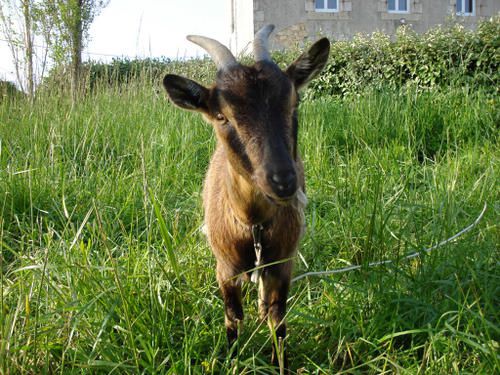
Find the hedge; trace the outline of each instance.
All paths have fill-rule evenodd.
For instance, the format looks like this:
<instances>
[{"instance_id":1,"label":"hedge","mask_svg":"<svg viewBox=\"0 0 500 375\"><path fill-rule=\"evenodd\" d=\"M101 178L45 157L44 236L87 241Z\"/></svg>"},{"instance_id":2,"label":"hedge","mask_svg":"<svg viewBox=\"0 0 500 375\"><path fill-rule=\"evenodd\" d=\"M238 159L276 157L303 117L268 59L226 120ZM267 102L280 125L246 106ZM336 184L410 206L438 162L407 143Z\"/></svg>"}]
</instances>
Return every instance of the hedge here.
<instances>
[{"instance_id":1,"label":"hedge","mask_svg":"<svg viewBox=\"0 0 500 375\"><path fill-rule=\"evenodd\" d=\"M338 41L333 43L329 62L320 77L311 84L307 93L307 97L317 97L327 95L342 96L359 93L368 87L376 89L386 87L400 88L409 85L425 88L454 84L453 83L485 86L498 93L500 80L499 64L500 58L500 15L486 21L480 22L476 30L469 30L457 23L436 27L423 34L418 34L407 26L400 27L394 39L383 33L376 32L371 35L358 35L351 41Z\"/></svg>"},{"instance_id":2,"label":"hedge","mask_svg":"<svg viewBox=\"0 0 500 375\"><path fill-rule=\"evenodd\" d=\"M378 31L370 35L358 35L351 41L332 41L330 58L324 72L310 84L303 97L309 99L324 96L341 96L356 95L368 88L401 88L409 85L424 89L453 84L482 86L498 95L500 84L500 14L490 19L480 22L476 30L470 30L455 22L433 28L423 34L417 34L408 26L401 26L394 38ZM209 58L200 59L174 60L166 58L148 58L146 59L115 59L109 63L88 62L85 66L87 74L87 87L91 90L100 85L122 85L139 80L159 85L165 73L173 73L185 76L208 85L215 77L215 66ZM297 49L273 52L273 58L280 66L284 67L291 63L301 52ZM67 86L64 80L64 72L60 69L52 71L43 84L53 88L55 83L62 87Z\"/></svg>"}]
</instances>

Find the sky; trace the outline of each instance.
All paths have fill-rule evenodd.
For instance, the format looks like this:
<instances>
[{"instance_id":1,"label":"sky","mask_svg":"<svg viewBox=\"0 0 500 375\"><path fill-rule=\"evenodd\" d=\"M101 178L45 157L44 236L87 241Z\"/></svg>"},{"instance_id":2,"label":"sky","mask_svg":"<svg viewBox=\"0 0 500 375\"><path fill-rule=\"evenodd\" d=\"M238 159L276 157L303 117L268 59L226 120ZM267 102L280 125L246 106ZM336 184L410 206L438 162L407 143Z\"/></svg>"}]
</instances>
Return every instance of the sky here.
<instances>
[{"instance_id":1,"label":"sky","mask_svg":"<svg viewBox=\"0 0 500 375\"><path fill-rule=\"evenodd\" d=\"M89 42L84 52L84 60L90 59L107 61L114 57L159 57L164 56L174 58L192 57L205 55L202 50L184 38L189 34L196 34L208 36L218 40L225 44L229 44L230 34L230 13L228 0L111 0L108 6L102 10L91 25ZM0 79L15 80L11 54L7 45L4 41L0 41ZM0 34L0 40L5 38Z\"/></svg>"}]
</instances>

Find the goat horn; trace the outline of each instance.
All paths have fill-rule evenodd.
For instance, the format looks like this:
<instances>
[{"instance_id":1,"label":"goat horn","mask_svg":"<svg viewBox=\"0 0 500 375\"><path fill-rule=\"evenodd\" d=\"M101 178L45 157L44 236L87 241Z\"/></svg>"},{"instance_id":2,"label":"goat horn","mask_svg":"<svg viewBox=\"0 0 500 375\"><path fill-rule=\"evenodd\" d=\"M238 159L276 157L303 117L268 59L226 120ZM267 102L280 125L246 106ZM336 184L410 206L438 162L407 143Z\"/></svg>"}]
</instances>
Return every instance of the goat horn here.
<instances>
[{"instance_id":1,"label":"goat horn","mask_svg":"<svg viewBox=\"0 0 500 375\"><path fill-rule=\"evenodd\" d=\"M228 66L238 64L234 56L228 48L216 40L209 38L201 36L193 35L188 35L187 39L205 49L211 57L219 70L222 70L228 67Z\"/></svg>"},{"instance_id":2,"label":"goat horn","mask_svg":"<svg viewBox=\"0 0 500 375\"><path fill-rule=\"evenodd\" d=\"M255 61L271 61L271 57L269 51L268 44L268 40L269 36L272 32L276 26L269 24L260 29L255 35L253 43L254 55Z\"/></svg>"}]
</instances>

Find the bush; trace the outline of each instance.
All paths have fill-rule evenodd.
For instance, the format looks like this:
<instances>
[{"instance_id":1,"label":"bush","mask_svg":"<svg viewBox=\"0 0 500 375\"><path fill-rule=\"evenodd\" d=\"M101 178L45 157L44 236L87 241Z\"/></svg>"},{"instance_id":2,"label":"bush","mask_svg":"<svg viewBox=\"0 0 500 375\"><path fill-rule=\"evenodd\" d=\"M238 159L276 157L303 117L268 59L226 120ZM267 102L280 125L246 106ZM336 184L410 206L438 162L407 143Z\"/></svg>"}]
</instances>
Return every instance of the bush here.
<instances>
[{"instance_id":1,"label":"bush","mask_svg":"<svg viewBox=\"0 0 500 375\"><path fill-rule=\"evenodd\" d=\"M317 79L313 81L304 95L305 100L325 96L343 96L355 95L369 89L416 87L420 89L426 89L454 84L486 87L495 94L499 94L500 80L499 66L500 54L500 15L480 23L475 31L469 30L456 23L434 28L423 34L418 34L407 26L400 27L394 39L384 33L376 32L371 35L357 35L352 41L339 41L332 43L330 58L325 70ZM215 76L216 68L210 58L199 59L173 60L166 58L149 58L145 59L113 59L110 63L92 62L85 63L86 86L91 92L101 85L118 86L135 82L151 84L159 86L165 73L173 73L185 76L204 84L210 84ZM280 67L285 68L300 55L300 49L292 48L285 51L277 51L273 53L274 60ZM43 86L64 88L70 86L64 80L64 66L58 70L53 70L45 80ZM251 63L251 58L243 57L243 63Z\"/></svg>"},{"instance_id":2,"label":"bush","mask_svg":"<svg viewBox=\"0 0 500 375\"><path fill-rule=\"evenodd\" d=\"M24 96L23 92L22 92L16 87L14 83L10 82L11 81L0 80L0 103L5 100L12 100Z\"/></svg>"},{"instance_id":3,"label":"bush","mask_svg":"<svg viewBox=\"0 0 500 375\"><path fill-rule=\"evenodd\" d=\"M368 88L398 88L410 85L420 88L429 88L456 83L490 87L494 92L498 93L500 81L499 65L500 47L500 15L479 24L476 31L468 30L459 24L453 23L443 27L439 26L420 35L407 26L400 27L394 40L387 35L377 32L370 36L358 35L351 41L339 41L332 44L331 56L323 74L310 85L305 97L312 98L328 95L333 96L345 96L359 93Z\"/></svg>"},{"instance_id":4,"label":"bush","mask_svg":"<svg viewBox=\"0 0 500 375\"><path fill-rule=\"evenodd\" d=\"M149 84L160 85L164 75L168 73L173 73L186 76L203 83L208 84L214 79L216 70L214 64L209 58L199 59L173 60L164 57L162 58L147 58L143 59L115 58L110 63L90 61L84 63L83 68L84 86L88 92L94 92L103 86L120 88L125 85L129 85L133 83L140 84ZM68 72L68 66L59 66L52 69L47 77L44 78L42 83L39 87L40 90L46 90L50 92L54 90L63 92L69 89L70 85L70 75Z\"/></svg>"},{"instance_id":5,"label":"bush","mask_svg":"<svg viewBox=\"0 0 500 375\"><path fill-rule=\"evenodd\" d=\"M86 69L88 72L88 85L92 88L103 82L111 85L129 83L132 81L143 80L152 82L161 80L165 74L172 73L187 76L200 82L207 83L214 78L216 70L214 64L209 58L199 59L175 60L167 58L147 58L145 59L113 59L111 63L97 63L91 62L86 64Z\"/></svg>"}]
</instances>

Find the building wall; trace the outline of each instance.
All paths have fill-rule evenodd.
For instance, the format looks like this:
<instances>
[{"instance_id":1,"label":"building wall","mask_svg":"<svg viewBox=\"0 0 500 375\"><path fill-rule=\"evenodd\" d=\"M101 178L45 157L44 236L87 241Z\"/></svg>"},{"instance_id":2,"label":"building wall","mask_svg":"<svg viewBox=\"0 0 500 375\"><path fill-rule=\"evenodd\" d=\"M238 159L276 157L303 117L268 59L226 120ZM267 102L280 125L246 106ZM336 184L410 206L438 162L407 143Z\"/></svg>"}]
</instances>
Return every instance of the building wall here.
<instances>
[{"instance_id":1,"label":"building wall","mask_svg":"<svg viewBox=\"0 0 500 375\"><path fill-rule=\"evenodd\" d=\"M255 33L254 14L254 0L230 0L231 22L231 28L230 49L235 53L246 53Z\"/></svg>"},{"instance_id":2,"label":"building wall","mask_svg":"<svg viewBox=\"0 0 500 375\"><path fill-rule=\"evenodd\" d=\"M369 34L375 31L381 31L393 35L399 26L404 23L409 24L416 31L421 33L436 25L445 23L455 14L456 0L409 0L409 13L388 13L387 8L387 0L339 0L339 12L331 13L315 12L315 0L230 0L237 5L244 3L248 12L248 4L252 4L252 14L247 13L244 17L246 22L252 17L253 31L246 33L246 43L251 42L254 33L265 24L272 23L276 25L274 36L271 41L271 47L280 49L293 45L302 44L306 41L316 39L320 36L327 36L335 40L343 40L350 39L358 33ZM476 0L476 14L472 16L456 16L455 19L468 27L474 27L480 19L488 18L500 12L500 0ZM238 38L240 47L243 43L242 38ZM232 50L240 52L241 48Z\"/></svg>"}]
</instances>

